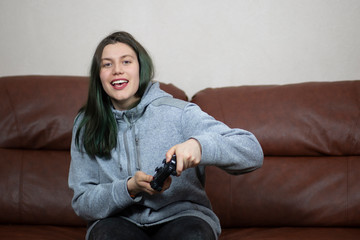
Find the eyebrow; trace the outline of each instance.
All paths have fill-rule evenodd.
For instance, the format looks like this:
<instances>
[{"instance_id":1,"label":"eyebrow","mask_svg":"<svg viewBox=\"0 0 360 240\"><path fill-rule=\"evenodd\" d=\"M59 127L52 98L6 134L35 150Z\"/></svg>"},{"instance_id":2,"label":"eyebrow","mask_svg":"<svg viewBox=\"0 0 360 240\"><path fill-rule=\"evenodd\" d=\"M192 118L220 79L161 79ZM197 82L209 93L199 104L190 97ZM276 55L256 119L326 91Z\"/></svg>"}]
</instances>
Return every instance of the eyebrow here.
<instances>
[{"instance_id":1,"label":"eyebrow","mask_svg":"<svg viewBox=\"0 0 360 240\"><path fill-rule=\"evenodd\" d=\"M134 59L134 56L133 56L129 54L125 55L124 55L119 58L122 59L123 59L127 57L130 57ZM101 60L113 60L113 58L109 58L105 57L106 58L101 58Z\"/></svg>"}]
</instances>

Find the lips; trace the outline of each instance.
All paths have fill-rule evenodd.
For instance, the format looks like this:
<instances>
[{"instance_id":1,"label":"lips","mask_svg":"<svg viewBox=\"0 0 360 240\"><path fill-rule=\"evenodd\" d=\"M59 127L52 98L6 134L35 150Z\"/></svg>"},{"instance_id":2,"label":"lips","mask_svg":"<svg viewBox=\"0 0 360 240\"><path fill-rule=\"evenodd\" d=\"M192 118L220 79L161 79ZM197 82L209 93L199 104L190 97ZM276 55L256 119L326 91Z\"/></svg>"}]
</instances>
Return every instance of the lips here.
<instances>
[{"instance_id":1,"label":"lips","mask_svg":"<svg viewBox=\"0 0 360 240\"><path fill-rule=\"evenodd\" d=\"M112 81L111 80L111 84L113 87L114 88L118 90L120 90L126 87L129 82L127 79L116 79Z\"/></svg>"}]
</instances>

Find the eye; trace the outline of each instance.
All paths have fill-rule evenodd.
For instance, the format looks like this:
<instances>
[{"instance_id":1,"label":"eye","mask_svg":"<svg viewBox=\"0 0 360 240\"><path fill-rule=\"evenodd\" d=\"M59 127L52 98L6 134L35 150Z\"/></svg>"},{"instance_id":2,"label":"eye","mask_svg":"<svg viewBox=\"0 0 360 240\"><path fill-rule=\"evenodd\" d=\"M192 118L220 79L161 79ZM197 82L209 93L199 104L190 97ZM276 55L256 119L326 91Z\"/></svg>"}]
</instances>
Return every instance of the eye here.
<instances>
[{"instance_id":1,"label":"eye","mask_svg":"<svg viewBox=\"0 0 360 240\"><path fill-rule=\"evenodd\" d=\"M102 64L103 69L104 68L108 68L112 66L113 65L109 62L106 62Z\"/></svg>"},{"instance_id":2,"label":"eye","mask_svg":"<svg viewBox=\"0 0 360 240\"><path fill-rule=\"evenodd\" d=\"M123 63L124 65L128 65L132 63L130 60L124 60Z\"/></svg>"}]
</instances>

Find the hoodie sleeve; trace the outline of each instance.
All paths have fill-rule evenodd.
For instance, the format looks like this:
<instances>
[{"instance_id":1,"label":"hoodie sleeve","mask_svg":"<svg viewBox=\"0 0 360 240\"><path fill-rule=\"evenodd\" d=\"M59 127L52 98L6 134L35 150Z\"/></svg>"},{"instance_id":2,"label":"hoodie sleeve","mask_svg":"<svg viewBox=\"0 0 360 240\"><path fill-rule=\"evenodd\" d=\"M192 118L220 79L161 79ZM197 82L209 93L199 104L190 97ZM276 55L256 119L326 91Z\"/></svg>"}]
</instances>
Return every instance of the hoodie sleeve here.
<instances>
[{"instance_id":1,"label":"hoodie sleeve","mask_svg":"<svg viewBox=\"0 0 360 240\"><path fill-rule=\"evenodd\" d=\"M256 137L251 132L236 128L230 128L225 124L215 119L203 111L196 104L189 104L185 107L182 121L183 131L185 138L193 138L199 141L202 148L202 157L200 165L214 165L232 174L239 174L252 171L262 166L263 160L263 151Z\"/></svg>"},{"instance_id":2,"label":"hoodie sleeve","mask_svg":"<svg viewBox=\"0 0 360 240\"><path fill-rule=\"evenodd\" d=\"M73 134L71 146L71 160L68 181L69 186L73 191L74 193L72 201L72 206L76 214L88 221L91 221L104 218L117 213L122 210L140 200L139 198L133 199L130 196L127 190L127 179L114 181L107 183L100 183L99 174L99 166L96 160L90 157L84 150L80 140L80 150L75 144L75 136L77 129L77 123L75 123L73 130Z\"/></svg>"}]
</instances>

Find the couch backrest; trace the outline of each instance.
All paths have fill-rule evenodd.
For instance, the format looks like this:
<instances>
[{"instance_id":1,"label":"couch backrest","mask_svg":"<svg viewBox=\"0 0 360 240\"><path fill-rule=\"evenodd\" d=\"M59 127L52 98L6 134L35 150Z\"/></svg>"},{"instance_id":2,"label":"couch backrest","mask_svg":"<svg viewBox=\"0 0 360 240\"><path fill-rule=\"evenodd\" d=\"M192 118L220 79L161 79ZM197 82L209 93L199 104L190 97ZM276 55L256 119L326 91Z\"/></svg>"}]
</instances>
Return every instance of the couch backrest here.
<instances>
[{"instance_id":1,"label":"couch backrest","mask_svg":"<svg viewBox=\"0 0 360 240\"><path fill-rule=\"evenodd\" d=\"M86 101L89 81L87 77L43 76L17 76L13 77L4 77L0 78L0 209L0 223L48 224L71 225L84 225L83 221L75 215L71 207L72 192L67 185L67 181L70 158L69 151L73 121L79 109ZM185 93L171 84L161 84L161 88L178 98L187 100Z\"/></svg>"},{"instance_id":2,"label":"couch backrest","mask_svg":"<svg viewBox=\"0 0 360 240\"><path fill-rule=\"evenodd\" d=\"M207 191L214 208L224 227L265 226L360 226L360 81L342 81L340 82L313 82L273 86L249 86L207 89L200 91L191 100L200 106L203 110L232 127L242 128L253 132L259 140L265 153L264 167L251 173L238 176L231 176L218 169L211 167L207 168Z\"/></svg>"}]
</instances>

